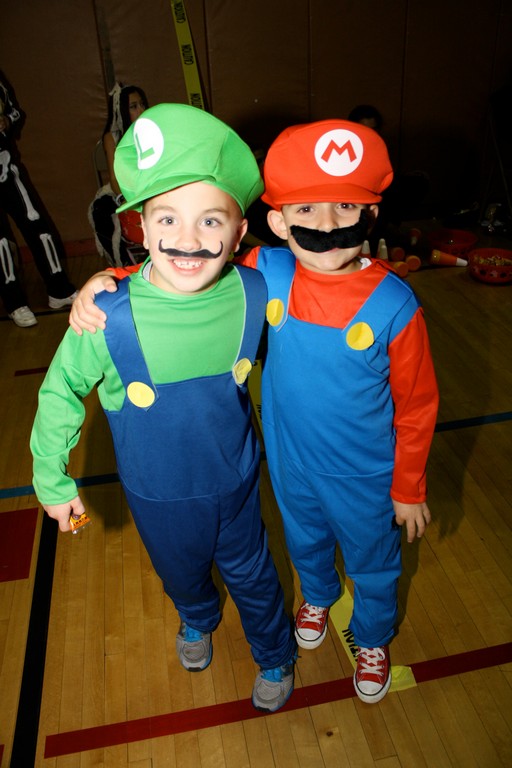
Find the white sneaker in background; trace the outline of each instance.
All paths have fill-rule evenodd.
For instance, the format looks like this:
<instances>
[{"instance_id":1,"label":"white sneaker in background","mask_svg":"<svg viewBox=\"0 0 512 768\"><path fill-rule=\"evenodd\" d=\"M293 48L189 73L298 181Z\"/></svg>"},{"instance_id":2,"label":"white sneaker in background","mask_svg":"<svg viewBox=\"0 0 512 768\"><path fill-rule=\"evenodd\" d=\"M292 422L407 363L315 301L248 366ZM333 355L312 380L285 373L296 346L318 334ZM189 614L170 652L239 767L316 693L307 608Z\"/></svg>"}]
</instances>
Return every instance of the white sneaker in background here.
<instances>
[{"instance_id":1,"label":"white sneaker in background","mask_svg":"<svg viewBox=\"0 0 512 768\"><path fill-rule=\"evenodd\" d=\"M60 298L56 298L49 296L48 299L49 307L52 309L60 309L69 306L71 306L74 300L78 296L78 291L75 291L71 296L59 299Z\"/></svg>"},{"instance_id":2,"label":"white sneaker in background","mask_svg":"<svg viewBox=\"0 0 512 768\"><path fill-rule=\"evenodd\" d=\"M18 327L28 327L36 325L38 322L35 316L28 306L21 306L8 315Z\"/></svg>"}]
</instances>

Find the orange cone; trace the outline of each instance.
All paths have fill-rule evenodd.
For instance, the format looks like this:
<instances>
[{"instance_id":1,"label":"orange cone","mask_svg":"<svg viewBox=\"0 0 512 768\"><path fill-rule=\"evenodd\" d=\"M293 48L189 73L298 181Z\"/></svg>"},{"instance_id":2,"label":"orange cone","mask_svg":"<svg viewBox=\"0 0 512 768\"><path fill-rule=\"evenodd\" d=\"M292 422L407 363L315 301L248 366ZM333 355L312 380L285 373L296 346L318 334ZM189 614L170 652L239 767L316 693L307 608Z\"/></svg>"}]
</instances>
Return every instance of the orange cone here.
<instances>
[{"instance_id":1,"label":"orange cone","mask_svg":"<svg viewBox=\"0 0 512 768\"><path fill-rule=\"evenodd\" d=\"M393 261L389 264L395 272L401 277L404 278L408 275L409 267L406 262L402 261Z\"/></svg>"},{"instance_id":2,"label":"orange cone","mask_svg":"<svg viewBox=\"0 0 512 768\"><path fill-rule=\"evenodd\" d=\"M405 260L410 272L411 271L413 272L418 271L421 267L421 259L416 255L408 255Z\"/></svg>"},{"instance_id":3,"label":"orange cone","mask_svg":"<svg viewBox=\"0 0 512 768\"><path fill-rule=\"evenodd\" d=\"M449 266L467 266L468 263L467 260L461 258L453 254L446 253L436 249L431 252L430 262L431 264Z\"/></svg>"},{"instance_id":4,"label":"orange cone","mask_svg":"<svg viewBox=\"0 0 512 768\"><path fill-rule=\"evenodd\" d=\"M405 257L405 250L401 247L397 246L399 247L393 247L391 250L390 256L390 260L395 262L404 261Z\"/></svg>"}]
</instances>

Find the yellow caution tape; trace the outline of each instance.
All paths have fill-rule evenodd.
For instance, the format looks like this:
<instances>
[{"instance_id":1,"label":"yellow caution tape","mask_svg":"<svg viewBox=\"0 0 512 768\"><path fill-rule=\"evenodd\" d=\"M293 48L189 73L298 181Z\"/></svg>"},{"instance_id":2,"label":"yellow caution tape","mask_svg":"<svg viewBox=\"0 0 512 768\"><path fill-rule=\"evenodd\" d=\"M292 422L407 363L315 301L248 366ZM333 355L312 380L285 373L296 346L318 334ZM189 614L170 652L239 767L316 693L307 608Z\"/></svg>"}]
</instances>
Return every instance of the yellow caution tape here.
<instances>
[{"instance_id":1,"label":"yellow caution tape","mask_svg":"<svg viewBox=\"0 0 512 768\"><path fill-rule=\"evenodd\" d=\"M198 65L189 24L186 12L184 0L179 1L175 0L170 0L173 17L180 53L183 71L188 97L189 104L204 110L205 108Z\"/></svg>"},{"instance_id":2,"label":"yellow caution tape","mask_svg":"<svg viewBox=\"0 0 512 768\"><path fill-rule=\"evenodd\" d=\"M407 666L392 665L391 669L392 675L392 679L390 691L399 691L409 689L417 686L412 669Z\"/></svg>"},{"instance_id":3,"label":"yellow caution tape","mask_svg":"<svg viewBox=\"0 0 512 768\"><path fill-rule=\"evenodd\" d=\"M352 632L348 629L353 610L353 601L351 595L345 587L342 595L336 603L331 606L329 613L330 622L336 631L348 657L355 670L356 664L356 657L357 649L353 642Z\"/></svg>"},{"instance_id":4,"label":"yellow caution tape","mask_svg":"<svg viewBox=\"0 0 512 768\"><path fill-rule=\"evenodd\" d=\"M261 361L256 360L248 380L248 387L249 395L253 411L256 417L257 424L260 435L260 440L262 440L263 434L263 430L261 418L261 386L262 366ZM262 444L261 446L262 450L264 447Z\"/></svg>"},{"instance_id":5,"label":"yellow caution tape","mask_svg":"<svg viewBox=\"0 0 512 768\"><path fill-rule=\"evenodd\" d=\"M353 610L353 600L348 590L345 588L342 595L339 599L330 609L329 616L331 624L336 631L351 663L355 670L357 649L353 641L353 636L350 630L348 629ZM395 691L404 690L412 687L416 687L417 684L411 668L406 666L392 665L391 669L392 679L390 690Z\"/></svg>"}]
</instances>

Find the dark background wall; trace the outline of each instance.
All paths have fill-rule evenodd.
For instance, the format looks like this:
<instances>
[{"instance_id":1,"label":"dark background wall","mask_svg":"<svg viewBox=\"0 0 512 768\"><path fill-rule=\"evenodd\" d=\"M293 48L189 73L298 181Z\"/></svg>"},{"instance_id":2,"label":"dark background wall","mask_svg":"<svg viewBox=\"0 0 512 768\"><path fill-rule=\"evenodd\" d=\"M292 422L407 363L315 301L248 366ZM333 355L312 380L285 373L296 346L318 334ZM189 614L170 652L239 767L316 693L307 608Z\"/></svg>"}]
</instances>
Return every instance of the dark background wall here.
<instances>
[{"instance_id":1,"label":"dark background wall","mask_svg":"<svg viewBox=\"0 0 512 768\"><path fill-rule=\"evenodd\" d=\"M512 70L512 3L508 0L387 0L274 0L270 4L249 0L186 0L185 6L194 41L208 110L237 129L252 146L265 148L285 125L333 117L345 117L357 103L374 103L385 117L384 132L396 171L424 170L431 179L428 211L440 215L478 202L482 206L492 184L500 194L488 121L490 95L508 83ZM119 80L141 85L152 103L188 100L169 0L2 0L0 32L0 63L27 118L18 145L27 169L65 241L91 238L86 209L96 190L91 154L106 120L106 94L111 73Z\"/></svg>"}]
</instances>

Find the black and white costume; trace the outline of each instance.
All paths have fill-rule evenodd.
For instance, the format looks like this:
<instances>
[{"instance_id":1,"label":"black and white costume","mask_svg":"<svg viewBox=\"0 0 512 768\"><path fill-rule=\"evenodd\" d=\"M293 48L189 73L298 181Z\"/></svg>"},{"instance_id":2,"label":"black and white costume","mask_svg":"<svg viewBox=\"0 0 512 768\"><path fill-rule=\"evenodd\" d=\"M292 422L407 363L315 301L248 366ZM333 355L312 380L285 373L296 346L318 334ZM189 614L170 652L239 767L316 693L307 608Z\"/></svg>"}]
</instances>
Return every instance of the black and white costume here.
<instances>
[{"instance_id":1,"label":"black and white costume","mask_svg":"<svg viewBox=\"0 0 512 768\"><path fill-rule=\"evenodd\" d=\"M37 195L24 168L18 161L18 155L12 133L12 126L21 119L21 114L4 84L0 80L0 113L10 120L9 130L0 132L0 293L8 313L12 313L15 309L28 304L20 282L13 244L13 238L7 215L11 217L21 232L33 256L37 267L45 284L48 295L56 299L68 297L76 290L67 277L62 262L64 251L63 246Z\"/></svg>"}]
</instances>

